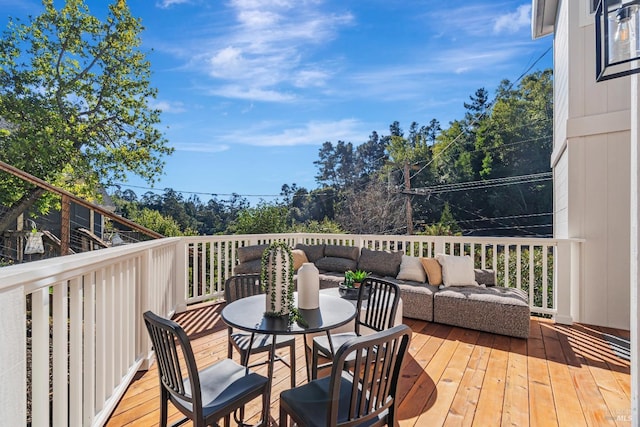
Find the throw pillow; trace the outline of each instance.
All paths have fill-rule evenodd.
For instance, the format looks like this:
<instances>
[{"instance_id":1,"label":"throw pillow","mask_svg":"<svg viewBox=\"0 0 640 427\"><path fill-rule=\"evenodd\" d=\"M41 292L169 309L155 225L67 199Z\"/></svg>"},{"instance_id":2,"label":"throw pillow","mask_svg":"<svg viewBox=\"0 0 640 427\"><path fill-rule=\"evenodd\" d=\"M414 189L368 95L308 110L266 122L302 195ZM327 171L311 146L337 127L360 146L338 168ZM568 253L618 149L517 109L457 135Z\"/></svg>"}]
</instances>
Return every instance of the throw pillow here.
<instances>
[{"instance_id":1,"label":"throw pillow","mask_svg":"<svg viewBox=\"0 0 640 427\"><path fill-rule=\"evenodd\" d=\"M442 267L443 284L446 286L478 286L478 284L475 280L475 274L473 261L470 256L461 256L438 254L436 258Z\"/></svg>"},{"instance_id":2,"label":"throw pillow","mask_svg":"<svg viewBox=\"0 0 640 427\"><path fill-rule=\"evenodd\" d=\"M403 252L395 252L372 250L366 248L362 248L357 267L357 269L363 270L382 277L396 277L398 273L402 258Z\"/></svg>"},{"instance_id":3,"label":"throw pillow","mask_svg":"<svg viewBox=\"0 0 640 427\"><path fill-rule=\"evenodd\" d=\"M357 265L356 261L347 258L331 257L324 257L315 262L316 267L320 270L334 272L343 273L348 270L355 270Z\"/></svg>"},{"instance_id":4,"label":"throw pillow","mask_svg":"<svg viewBox=\"0 0 640 427\"><path fill-rule=\"evenodd\" d=\"M477 283L486 285L487 286L496 286L496 275L494 270L488 269L475 269L475 279Z\"/></svg>"},{"instance_id":5,"label":"throw pillow","mask_svg":"<svg viewBox=\"0 0 640 427\"><path fill-rule=\"evenodd\" d=\"M324 251L325 245L323 244L317 245L313 245L297 244L294 249L300 249L304 251L307 257L308 261L314 263L318 260L324 256Z\"/></svg>"},{"instance_id":6,"label":"throw pillow","mask_svg":"<svg viewBox=\"0 0 640 427\"><path fill-rule=\"evenodd\" d=\"M326 245L324 249L324 257L330 257L345 258L357 261L360 250L358 247L351 246L337 245Z\"/></svg>"},{"instance_id":7,"label":"throw pillow","mask_svg":"<svg viewBox=\"0 0 640 427\"><path fill-rule=\"evenodd\" d=\"M309 262L306 255L304 251L300 249L293 249L292 252L294 268L294 271L296 271L301 267L303 263Z\"/></svg>"},{"instance_id":8,"label":"throw pillow","mask_svg":"<svg viewBox=\"0 0 640 427\"><path fill-rule=\"evenodd\" d=\"M266 244L262 245L254 245L237 248L238 259L240 263L242 263L258 259L261 259L264 252L269 245Z\"/></svg>"},{"instance_id":9,"label":"throw pillow","mask_svg":"<svg viewBox=\"0 0 640 427\"><path fill-rule=\"evenodd\" d=\"M261 272L261 259L256 259L244 262L237 265L234 269L234 274L257 274Z\"/></svg>"},{"instance_id":10,"label":"throw pillow","mask_svg":"<svg viewBox=\"0 0 640 427\"><path fill-rule=\"evenodd\" d=\"M422 266L425 271L429 284L436 286L442 285L442 268L439 262L434 258L420 258Z\"/></svg>"},{"instance_id":11,"label":"throw pillow","mask_svg":"<svg viewBox=\"0 0 640 427\"><path fill-rule=\"evenodd\" d=\"M400 270L396 278L400 280L406 280L418 282L425 282L426 278L426 274L421 262L419 258L411 256L402 255Z\"/></svg>"}]
</instances>

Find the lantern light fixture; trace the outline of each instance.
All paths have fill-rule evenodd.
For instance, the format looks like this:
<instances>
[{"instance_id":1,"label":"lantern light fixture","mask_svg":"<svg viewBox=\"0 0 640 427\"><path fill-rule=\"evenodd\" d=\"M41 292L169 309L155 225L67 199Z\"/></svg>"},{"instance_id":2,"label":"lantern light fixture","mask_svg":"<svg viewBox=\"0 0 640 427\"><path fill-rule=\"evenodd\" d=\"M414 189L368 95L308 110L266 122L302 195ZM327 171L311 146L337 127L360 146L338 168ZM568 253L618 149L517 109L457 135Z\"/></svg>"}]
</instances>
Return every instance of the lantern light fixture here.
<instances>
[{"instance_id":1,"label":"lantern light fixture","mask_svg":"<svg viewBox=\"0 0 640 427\"><path fill-rule=\"evenodd\" d=\"M640 0L623 1L619 0L600 0L595 14L596 34L596 81L603 81L634 74L640 72L640 64L631 63L640 59Z\"/></svg>"}]
</instances>

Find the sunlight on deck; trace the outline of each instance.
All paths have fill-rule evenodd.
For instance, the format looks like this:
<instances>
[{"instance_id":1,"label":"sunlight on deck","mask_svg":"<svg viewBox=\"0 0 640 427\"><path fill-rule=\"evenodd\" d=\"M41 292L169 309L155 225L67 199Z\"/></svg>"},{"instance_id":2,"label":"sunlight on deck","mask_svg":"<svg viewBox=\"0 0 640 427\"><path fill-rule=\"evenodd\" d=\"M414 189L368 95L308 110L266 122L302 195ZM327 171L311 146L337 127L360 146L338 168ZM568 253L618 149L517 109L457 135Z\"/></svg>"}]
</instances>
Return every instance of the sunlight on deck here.
<instances>
[{"instance_id":1,"label":"sunlight on deck","mask_svg":"<svg viewBox=\"0 0 640 427\"><path fill-rule=\"evenodd\" d=\"M405 318L404 322L410 326L414 333L398 387L400 426L479 425L544 425L577 426L630 425L630 363L628 359L629 332L577 324L570 327L537 318L531 319L531 337L527 340L497 335ZM204 367L227 356L226 327L220 316L222 304L196 306L174 318L190 335L199 367ZM110 418L107 426L140 425L157 425L159 418L159 384L155 364L149 371L139 373ZM276 362L272 398L272 424L277 425L279 393L289 387L289 370L282 364ZM298 371L296 376L299 384L306 381L302 338L298 337L296 353ZM257 422L260 404L255 401L246 412L252 416L251 422ZM170 423L183 417L169 404ZM255 369L264 375L265 366Z\"/></svg>"}]
</instances>

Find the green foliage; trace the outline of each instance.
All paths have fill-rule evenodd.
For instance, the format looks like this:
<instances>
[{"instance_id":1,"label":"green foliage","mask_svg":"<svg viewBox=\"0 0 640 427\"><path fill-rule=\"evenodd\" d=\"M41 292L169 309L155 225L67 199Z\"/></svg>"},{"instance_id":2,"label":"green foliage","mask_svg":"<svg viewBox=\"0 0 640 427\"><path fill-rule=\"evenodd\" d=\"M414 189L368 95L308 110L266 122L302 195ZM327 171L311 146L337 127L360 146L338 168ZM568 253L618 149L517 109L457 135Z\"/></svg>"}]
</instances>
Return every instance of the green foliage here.
<instances>
[{"instance_id":1,"label":"green foliage","mask_svg":"<svg viewBox=\"0 0 640 427\"><path fill-rule=\"evenodd\" d=\"M136 210L131 213L130 219L135 222L168 237L191 235L197 235L196 230L187 229L183 231L175 220L171 217L162 215L160 212L146 208L142 208L141 210Z\"/></svg>"},{"instance_id":2,"label":"green foliage","mask_svg":"<svg viewBox=\"0 0 640 427\"><path fill-rule=\"evenodd\" d=\"M283 206L261 202L255 207L251 207L240 211L236 220L230 225L229 229L232 234L257 234L280 233L287 233L291 228L287 221L287 208Z\"/></svg>"},{"instance_id":3,"label":"green foliage","mask_svg":"<svg viewBox=\"0 0 640 427\"><path fill-rule=\"evenodd\" d=\"M423 232L416 233L420 235L445 236L461 235L461 229L452 214L448 203L445 203L442 212L440 220L436 223L425 226Z\"/></svg>"},{"instance_id":4,"label":"green foliage","mask_svg":"<svg viewBox=\"0 0 640 427\"><path fill-rule=\"evenodd\" d=\"M156 97L156 90L150 84L151 68L145 54L140 48L143 28L139 19L132 17L125 0L116 0L109 5L103 22L96 18L82 0L68 0L57 10L52 0L43 0L44 12L27 23L11 20L0 41L0 116L3 120L0 142L0 159L45 180L79 192L81 196L96 196L99 184L108 184L114 180L125 180L128 174L136 174L152 182L162 171L164 163L161 159L173 151L156 126L160 121L160 111L150 107L149 101ZM0 178L0 203L10 206L27 197L34 187L2 174ZM39 208L45 212L50 200L42 199Z\"/></svg>"},{"instance_id":5,"label":"green foliage","mask_svg":"<svg viewBox=\"0 0 640 427\"><path fill-rule=\"evenodd\" d=\"M316 233L337 234L346 233L337 222L325 218L321 221L312 220L307 222L303 224L299 223L294 224L292 228L292 232L303 233Z\"/></svg>"},{"instance_id":6,"label":"green foliage","mask_svg":"<svg viewBox=\"0 0 640 427\"><path fill-rule=\"evenodd\" d=\"M363 270L357 270L353 271L351 270L347 270L344 275L344 283L345 287L349 288L353 288L356 283L360 283L370 275L370 273Z\"/></svg>"}]
</instances>

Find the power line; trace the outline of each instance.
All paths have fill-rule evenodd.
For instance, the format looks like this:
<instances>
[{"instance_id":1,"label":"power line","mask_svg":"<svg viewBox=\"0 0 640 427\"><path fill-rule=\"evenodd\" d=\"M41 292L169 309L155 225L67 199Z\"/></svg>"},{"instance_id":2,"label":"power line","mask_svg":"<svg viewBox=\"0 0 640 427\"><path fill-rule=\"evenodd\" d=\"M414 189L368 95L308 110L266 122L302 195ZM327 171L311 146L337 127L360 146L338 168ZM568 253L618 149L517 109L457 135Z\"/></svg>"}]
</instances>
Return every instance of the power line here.
<instances>
[{"instance_id":1,"label":"power line","mask_svg":"<svg viewBox=\"0 0 640 427\"><path fill-rule=\"evenodd\" d=\"M418 174L432 163L439 157L443 155L446 150L455 143L464 135L464 131L462 131L448 144L429 161L413 175L410 175L410 179L418 175ZM515 84L521 80L526 74L528 72L552 49L552 45L534 61L517 79L510 84L508 90L511 90ZM495 96L492 101L487 104L487 108L480 116L476 117L471 121L470 126L477 124L480 119L484 117L493 106L496 101Z\"/></svg>"},{"instance_id":2,"label":"power line","mask_svg":"<svg viewBox=\"0 0 640 427\"><path fill-rule=\"evenodd\" d=\"M459 183L444 184L426 187L412 188L408 190L402 190L401 193L415 195L429 195L449 192L470 190L483 189L499 186L520 184L543 181L552 179L552 172L544 172L542 173L507 177L483 180L470 181Z\"/></svg>"}]
</instances>

